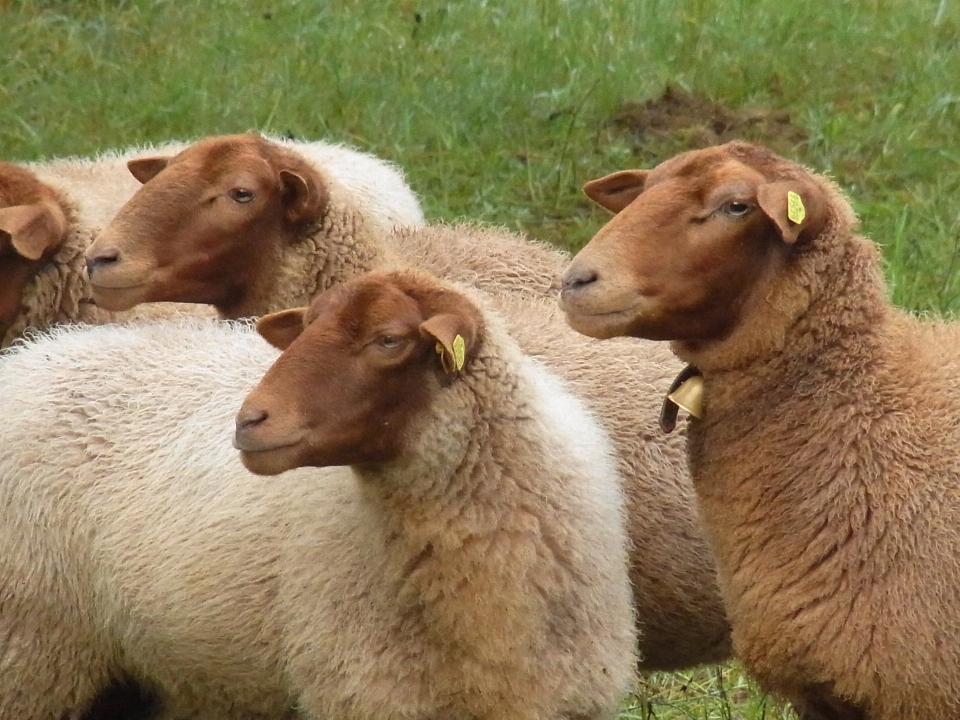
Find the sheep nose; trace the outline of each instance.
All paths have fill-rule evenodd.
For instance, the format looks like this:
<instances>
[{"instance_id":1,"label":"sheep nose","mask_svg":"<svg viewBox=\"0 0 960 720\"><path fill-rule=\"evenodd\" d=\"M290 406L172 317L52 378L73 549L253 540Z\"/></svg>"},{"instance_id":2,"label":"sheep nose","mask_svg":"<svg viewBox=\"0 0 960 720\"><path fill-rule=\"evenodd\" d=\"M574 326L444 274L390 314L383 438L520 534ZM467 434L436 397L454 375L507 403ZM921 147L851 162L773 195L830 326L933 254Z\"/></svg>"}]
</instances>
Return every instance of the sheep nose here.
<instances>
[{"instance_id":1,"label":"sheep nose","mask_svg":"<svg viewBox=\"0 0 960 720\"><path fill-rule=\"evenodd\" d=\"M120 254L119 250L115 248L109 248L86 258L86 264L88 275L92 277L96 269L115 263L119 260Z\"/></svg>"},{"instance_id":2,"label":"sheep nose","mask_svg":"<svg viewBox=\"0 0 960 720\"><path fill-rule=\"evenodd\" d=\"M243 450L255 449L252 438L248 437L251 433L267 419L269 415L267 411L253 408L242 407L236 417L235 426L235 434L233 444L236 449Z\"/></svg>"},{"instance_id":3,"label":"sheep nose","mask_svg":"<svg viewBox=\"0 0 960 720\"><path fill-rule=\"evenodd\" d=\"M246 431L265 421L269 415L266 410L252 409L243 408L238 414L236 418L236 431L239 433Z\"/></svg>"},{"instance_id":4,"label":"sheep nose","mask_svg":"<svg viewBox=\"0 0 960 720\"><path fill-rule=\"evenodd\" d=\"M578 290L598 280L599 276L598 272L590 268L584 268L570 267L564 274L562 280L562 292L567 293Z\"/></svg>"}]
</instances>

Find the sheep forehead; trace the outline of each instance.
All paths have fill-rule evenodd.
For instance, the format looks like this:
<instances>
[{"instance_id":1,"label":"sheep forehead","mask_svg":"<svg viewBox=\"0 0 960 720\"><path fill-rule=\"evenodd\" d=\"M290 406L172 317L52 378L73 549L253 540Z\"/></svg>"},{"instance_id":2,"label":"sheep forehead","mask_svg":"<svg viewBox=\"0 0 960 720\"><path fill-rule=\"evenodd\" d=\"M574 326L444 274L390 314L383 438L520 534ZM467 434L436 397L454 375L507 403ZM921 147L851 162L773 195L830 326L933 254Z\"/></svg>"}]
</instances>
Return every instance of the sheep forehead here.
<instances>
[{"instance_id":1,"label":"sheep forehead","mask_svg":"<svg viewBox=\"0 0 960 720\"><path fill-rule=\"evenodd\" d=\"M386 326L402 326L411 329L417 327L423 318L417 302L401 286L380 274L373 274L336 287L316 298L311 305L306 317L307 328L305 332L315 336L328 333L333 330L353 339L357 339Z\"/></svg>"},{"instance_id":2,"label":"sheep forehead","mask_svg":"<svg viewBox=\"0 0 960 720\"><path fill-rule=\"evenodd\" d=\"M668 182L675 185L682 184L694 190L704 190L714 185L723 178L741 172L748 172L751 168L734 148L723 145L700 150L692 150L673 157L657 165L647 176L646 187L650 188Z\"/></svg>"},{"instance_id":3,"label":"sheep forehead","mask_svg":"<svg viewBox=\"0 0 960 720\"><path fill-rule=\"evenodd\" d=\"M259 177L272 177L273 173L270 158L268 141L257 135L240 135L218 136L204 139L190 146L173 158L168 168L168 177L195 178L206 184L212 184L224 176L244 172L253 174Z\"/></svg>"},{"instance_id":4,"label":"sheep forehead","mask_svg":"<svg viewBox=\"0 0 960 720\"><path fill-rule=\"evenodd\" d=\"M646 184L648 188L665 183L684 186L690 194L705 196L716 187L739 182L750 185L755 185L770 179L776 167L787 163L765 148L740 142L732 142L724 145L683 153L660 164L649 173Z\"/></svg>"}]
</instances>

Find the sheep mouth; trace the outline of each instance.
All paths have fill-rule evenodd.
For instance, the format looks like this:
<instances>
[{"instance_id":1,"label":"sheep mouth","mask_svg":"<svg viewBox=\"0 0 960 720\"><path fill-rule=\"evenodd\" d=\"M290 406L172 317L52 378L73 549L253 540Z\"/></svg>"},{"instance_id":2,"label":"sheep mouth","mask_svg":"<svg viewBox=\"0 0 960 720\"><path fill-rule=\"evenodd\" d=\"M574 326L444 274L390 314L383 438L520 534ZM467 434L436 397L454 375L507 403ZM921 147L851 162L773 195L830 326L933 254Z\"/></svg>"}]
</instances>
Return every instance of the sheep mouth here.
<instances>
[{"instance_id":1,"label":"sheep mouth","mask_svg":"<svg viewBox=\"0 0 960 720\"><path fill-rule=\"evenodd\" d=\"M268 453L288 449L300 444L301 440L300 438L291 441L285 440L279 441L259 440L256 438L234 436L233 445L235 449L247 454L254 455Z\"/></svg>"},{"instance_id":2,"label":"sheep mouth","mask_svg":"<svg viewBox=\"0 0 960 720\"><path fill-rule=\"evenodd\" d=\"M94 302L99 306L110 311L123 311L129 309L144 301L142 297L146 283L118 287L101 285L91 281L90 287Z\"/></svg>"},{"instance_id":3,"label":"sheep mouth","mask_svg":"<svg viewBox=\"0 0 960 720\"><path fill-rule=\"evenodd\" d=\"M564 307L567 321L572 328L581 334L600 339L607 339L624 334L627 329L633 324L641 310L643 298L626 307L614 310L605 309L601 310L581 308Z\"/></svg>"},{"instance_id":4,"label":"sheep mouth","mask_svg":"<svg viewBox=\"0 0 960 720\"><path fill-rule=\"evenodd\" d=\"M91 281L90 287L95 296L119 296L141 291L146 287L146 283L141 283L126 285L104 285Z\"/></svg>"},{"instance_id":5,"label":"sheep mouth","mask_svg":"<svg viewBox=\"0 0 960 720\"><path fill-rule=\"evenodd\" d=\"M238 438L234 437L234 447L240 451L240 459L245 468L256 475L271 476L277 475L300 466L302 443L301 439L291 442L284 441L280 442L258 441L254 438Z\"/></svg>"},{"instance_id":6,"label":"sheep mouth","mask_svg":"<svg viewBox=\"0 0 960 720\"><path fill-rule=\"evenodd\" d=\"M561 302L561 308L569 318L580 318L601 321L615 321L619 319L629 320L635 317L641 310L641 306L647 302L646 297L641 297L616 309L612 309L567 302Z\"/></svg>"}]
</instances>

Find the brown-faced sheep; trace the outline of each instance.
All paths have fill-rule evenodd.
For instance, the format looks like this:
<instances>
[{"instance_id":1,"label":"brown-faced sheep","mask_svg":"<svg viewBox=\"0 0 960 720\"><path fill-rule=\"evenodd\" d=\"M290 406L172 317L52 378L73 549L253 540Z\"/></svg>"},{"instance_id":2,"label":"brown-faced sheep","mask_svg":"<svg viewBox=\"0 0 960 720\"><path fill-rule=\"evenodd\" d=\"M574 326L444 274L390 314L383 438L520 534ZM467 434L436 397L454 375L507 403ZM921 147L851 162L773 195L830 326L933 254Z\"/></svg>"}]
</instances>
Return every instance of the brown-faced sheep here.
<instances>
[{"instance_id":1,"label":"brown-faced sheep","mask_svg":"<svg viewBox=\"0 0 960 720\"><path fill-rule=\"evenodd\" d=\"M344 184L336 171L297 148L255 135L209 137L171 158L154 158L131 163L131 171L147 183L122 210L86 254L96 300L106 307L125 310L139 303L167 300L213 304L224 318L239 318L303 305L321 291L372 268L397 263L414 264L449 280L469 282L482 289L516 291L541 296L553 294L559 287L555 282L570 257L555 249L495 229L439 226L421 229L422 221L395 222L395 232L386 240L388 228L370 208L372 189L361 202L354 186ZM384 188L379 205L397 204L388 182L377 179Z\"/></svg>"},{"instance_id":2,"label":"brown-faced sheep","mask_svg":"<svg viewBox=\"0 0 960 720\"><path fill-rule=\"evenodd\" d=\"M0 360L0 505L8 509L0 533L0 717L56 720L85 706L112 677L133 678L152 690L167 717L470 718L561 720L610 717L633 682L635 643L621 489L609 442L584 406L538 363L523 354L480 298L419 273L369 275L319 297L311 307L261 319L261 333L286 351L281 357L246 326L198 321L62 329L17 346ZM229 441L234 434L245 464L258 472L276 473L302 465L351 467L303 467L267 481L249 474Z\"/></svg>"},{"instance_id":3,"label":"brown-faced sheep","mask_svg":"<svg viewBox=\"0 0 960 720\"><path fill-rule=\"evenodd\" d=\"M7 163L0 163L0 349L8 347L29 328L42 329L56 323L77 322L98 324L104 322L183 314L209 314L204 309L188 306L158 305L120 313L108 312L94 305L84 271L84 253L97 228L87 220L102 213L107 202L100 197L70 196L57 184L42 181L27 168ZM97 177L109 176L109 172L100 167ZM56 174L47 171L46 178ZM116 196L110 196L118 206Z\"/></svg>"},{"instance_id":4,"label":"brown-faced sheep","mask_svg":"<svg viewBox=\"0 0 960 720\"><path fill-rule=\"evenodd\" d=\"M793 700L804 718L930 719L960 717L960 648L957 632L960 609L960 434L954 419L960 416L960 329L954 324L916 319L889 305L877 246L856 234L856 216L835 184L758 146L735 143L676 156L650 171L626 171L589 183L587 193L617 214L577 256L565 275L562 302L572 326L595 337L624 335L671 340L674 353L702 373L702 416L689 422L689 459L697 493L719 566L721 586L733 626L735 652L766 688Z\"/></svg>"},{"instance_id":5,"label":"brown-faced sheep","mask_svg":"<svg viewBox=\"0 0 960 720\"><path fill-rule=\"evenodd\" d=\"M509 329L526 353L534 354L572 383L614 437L631 503L630 530L635 548L631 554L638 616L643 619L640 644L642 670L675 669L728 658L730 649L729 626L723 610L711 554L699 528L694 495L685 466L682 438L663 439L645 408L665 391L678 366L670 354L651 343L623 343L616 347L597 347L568 329L549 291L567 261L564 254L500 231L444 226L401 230L390 236L370 226L345 202L329 202L325 215L314 195L324 182L293 158L278 154L255 138L231 137L205 141L182 153L147 183L120 213L89 254L98 301L119 308L157 299L214 303L223 317L257 315L305 304L318 292L375 268L412 264L450 280L463 281L490 293L509 318ZM279 191L258 191L258 200L208 209L184 198L206 196L208 186L232 193L246 189L238 179L246 166L271 167L271 177L297 173L299 191L286 197ZM283 216L293 205L315 207L300 236L284 228ZM633 372L616 375L590 357L615 358Z\"/></svg>"}]
</instances>

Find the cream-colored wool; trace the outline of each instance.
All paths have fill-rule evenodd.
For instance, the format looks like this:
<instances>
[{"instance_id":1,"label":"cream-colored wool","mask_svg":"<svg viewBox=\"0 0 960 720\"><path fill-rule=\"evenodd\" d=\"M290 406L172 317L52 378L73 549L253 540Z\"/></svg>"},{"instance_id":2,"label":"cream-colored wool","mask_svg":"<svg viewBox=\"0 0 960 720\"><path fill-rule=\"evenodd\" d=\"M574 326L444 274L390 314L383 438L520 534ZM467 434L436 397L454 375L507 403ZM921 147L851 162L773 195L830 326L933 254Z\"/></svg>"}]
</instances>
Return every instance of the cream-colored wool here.
<instances>
[{"instance_id":1,"label":"cream-colored wool","mask_svg":"<svg viewBox=\"0 0 960 720\"><path fill-rule=\"evenodd\" d=\"M425 225L425 218L417 196L409 186L401 168L386 160L345 145L320 141L297 141L264 134L266 139L301 155L317 167L324 169L342 185L364 216L373 220L388 229L396 227L417 227Z\"/></svg>"},{"instance_id":2,"label":"cream-colored wool","mask_svg":"<svg viewBox=\"0 0 960 720\"><path fill-rule=\"evenodd\" d=\"M604 718L631 687L635 645L619 480L606 440L583 406L537 363L526 358L487 312L487 333L477 356L448 385L431 387L429 409L414 424L415 446L398 462L371 475L344 468L300 469L269 479L247 473L230 444L235 412L277 353L245 326L192 322L59 330L14 349L0 360L0 505L15 509L0 526L0 716L55 720L82 707L112 676L131 676L156 690L168 717L238 718L299 716L322 718Z\"/></svg>"},{"instance_id":3,"label":"cream-colored wool","mask_svg":"<svg viewBox=\"0 0 960 720\"><path fill-rule=\"evenodd\" d=\"M534 300L553 299L559 287L557 280L570 258L565 253L500 229L464 224L438 224L425 227L399 227L386 235L343 203L333 203L321 224L308 237L282 250L283 257L274 277L257 278L263 287L235 317L260 315L307 304L316 294L370 270L397 267L416 267L430 272L446 280L468 284L492 295L507 293Z\"/></svg>"},{"instance_id":4,"label":"cream-colored wool","mask_svg":"<svg viewBox=\"0 0 960 720\"><path fill-rule=\"evenodd\" d=\"M724 310L735 319L728 334L709 340L674 340L673 352L702 371L705 381L703 419L689 422L689 457L698 498L717 560L737 655L765 688L793 700L804 719L912 720L960 717L960 648L957 631L960 608L960 428L960 329L956 324L915 318L889 305L878 246L856 234L856 219L848 201L835 184L762 148L736 143L677 157L649 173L637 196L576 259L568 275L567 305L581 324L584 311L599 313L603 297L623 298L618 289L604 295L603 288L645 287L637 254L663 252L666 263L692 269L681 278L694 287L707 264L687 265L681 247L695 251L686 233L711 232L710 226L744 227L739 241L732 230L726 257L716 252L712 264L728 267L728 277L738 275L732 249L750 247L758 269L742 288L741 301ZM656 221L668 187L679 198L716 198L751 206L732 221L718 217L689 227ZM806 217L786 223L787 191L795 192L806 206ZM640 310L624 330L642 335L646 318ZM786 230L800 233L795 242L782 238L777 218ZM776 208L762 193L763 186L775 192ZM651 292L639 308L660 302ZM649 225L660 232L624 232ZM735 191L724 196L719 176ZM711 247L703 236L695 247Z\"/></svg>"},{"instance_id":5,"label":"cream-colored wool","mask_svg":"<svg viewBox=\"0 0 960 720\"><path fill-rule=\"evenodd\" d=\"M435 224L421 228L397 228L389 239L389 246L408 263L451 281L465 283L491 294L512 293L538 299L554 299L559 289L559 276L570 260L569 254L547 244L498 228L460 224Z\"/></svg>"}]
</instances>

